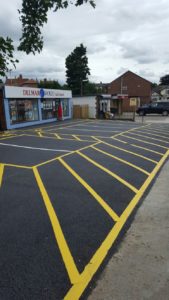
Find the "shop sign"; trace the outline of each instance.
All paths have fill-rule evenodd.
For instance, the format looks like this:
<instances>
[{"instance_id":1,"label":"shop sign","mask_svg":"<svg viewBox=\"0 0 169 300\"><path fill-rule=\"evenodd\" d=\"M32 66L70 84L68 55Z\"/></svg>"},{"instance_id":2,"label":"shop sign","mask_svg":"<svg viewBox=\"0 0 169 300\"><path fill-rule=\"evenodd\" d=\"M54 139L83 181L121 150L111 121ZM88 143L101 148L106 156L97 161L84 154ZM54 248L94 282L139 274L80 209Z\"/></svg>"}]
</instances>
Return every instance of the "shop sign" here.
<instances>
[{"instance_id":1,"label":"shop sign","mask_svg":"<svg viewBox=\"0 0 169 300\"><path fill-rule=\"evenodd\" d=\"M61 90L43 89L34 88L24 87L19 87L5 86L5 98L45 98L72 98L72 92L68 90ZM43 97L42 95L43 92Z\"/></svg>"}]
</instances>

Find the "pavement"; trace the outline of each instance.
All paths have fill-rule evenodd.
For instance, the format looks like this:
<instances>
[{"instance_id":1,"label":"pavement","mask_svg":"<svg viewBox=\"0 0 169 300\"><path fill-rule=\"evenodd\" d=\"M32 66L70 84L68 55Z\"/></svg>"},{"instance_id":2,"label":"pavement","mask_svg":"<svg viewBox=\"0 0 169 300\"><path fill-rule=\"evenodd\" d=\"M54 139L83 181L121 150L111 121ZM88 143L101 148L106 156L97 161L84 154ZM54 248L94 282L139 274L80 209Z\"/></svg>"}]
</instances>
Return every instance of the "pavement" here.
<instances>
[{"instance_id":1,"label":"pavement","mask_svg":"<svg viewBox=\"0 0 169 300\"><path fill-rule=\"evenodd\" d=\"M0 250L0 299L4 300L33 299L67 300L86 299L97 282L97 277L121 244L123 238L131 224L138 205L142 203L142 199L152 185L163 165L167 161L169 153L169 125L163 122L155 124L151 122L147 124L141 124L132 122L101 120L84 120L76 121L69 121L7 132L0 137L0 237L1 241Z\"/></svg>"}]
</instances>

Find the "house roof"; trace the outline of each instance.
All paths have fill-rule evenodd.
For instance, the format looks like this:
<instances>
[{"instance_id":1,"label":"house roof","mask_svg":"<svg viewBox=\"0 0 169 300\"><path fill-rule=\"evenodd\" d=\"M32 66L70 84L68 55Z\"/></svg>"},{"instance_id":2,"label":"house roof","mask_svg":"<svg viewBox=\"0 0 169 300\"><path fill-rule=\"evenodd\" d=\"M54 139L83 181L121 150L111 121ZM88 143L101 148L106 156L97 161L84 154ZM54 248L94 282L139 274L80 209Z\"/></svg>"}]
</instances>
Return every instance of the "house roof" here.
<instances>
[{"instance_id":1,"label":"house roof","mask_svg":"<svg viewBox=\"0 0 169 300\"><path fill-rule=\"evenodd\" d=\"M18 78L6 78L6 80L5 85L12 86L23 86L28 85L26 86L30 85L28 86L34 85L36 84L37 86L37 81L33 79L23 78L21 74Z\"/></svg>"},{"instance_id":2,"label":"house roof","mask_svg":"<svg viewBox=\"0 0 169 300\"><path fill-rule=\"evenodd\" d=\"M129 70L125 72L121 75L112 81L111 83L114 82L114 81L119 79L123 77L124 75L132 73L130 74L132 74L150 83L150 84L153 83L148 80L144 78Z\"/></svg>"}]
</instances>

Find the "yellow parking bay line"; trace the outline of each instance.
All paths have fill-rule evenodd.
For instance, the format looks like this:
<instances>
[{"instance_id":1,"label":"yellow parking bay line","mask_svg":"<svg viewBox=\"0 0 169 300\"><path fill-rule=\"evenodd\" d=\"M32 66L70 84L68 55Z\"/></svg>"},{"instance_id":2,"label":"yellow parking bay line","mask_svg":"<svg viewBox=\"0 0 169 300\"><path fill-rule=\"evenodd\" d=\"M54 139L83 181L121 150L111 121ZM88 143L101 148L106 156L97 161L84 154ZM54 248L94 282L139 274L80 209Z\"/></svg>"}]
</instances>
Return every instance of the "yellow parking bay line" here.
<instances>
[{"instance_id":1,"label":"yellow parking bay line","mask_svg":"<svg viewBox=\"0 0 169 300\"><path fill-rule=\"evenodd\" d=\"M96 192L91 186L76 173L62 158L59 158L60 163L72 174L85 188L97 201L102 207L109 215L116 223L119 219L118 215L113 211L110 207Z\"/></svg>"},{"instance_id":2,"label":"yellow parking bay line","mask_svg":"<svg viewBox=\"0 0 169 300\"><path fill-rule=\"evenodd\" d=\"M116 179L124 185L128 187L130 189L135 193L139 192L138 191L138 189L137 189L132 185L125 180L123 179L119 176L113 172L112 172L103 166L99 164L87 156L82 153L78 151L75 152L77 153L85 159L91 163L105 172L111 176Z\"/></svg>"},{"instance_id":3,"label":"yellow parking bay line","mask_svg":"<svg viewBox=\"0 0 169 300\"><path fill-rule=\"evenodd\" d=\"M3 175L4 171L4 164L0 163L0 188L2 184Z\"/></svg>"},{"instance_id":4,"label":"yellow parking bay line","mask_svg":"<svg viewBox=\"0 0 169 300\"><path fill-rule=\"evenodd\" d=\"M134 168L147 175L151 174L150 173L143 169L125 160L111 154L100 149L93 146L90 147L97 151L104 154L105 155L110 157L121 162Z\"/></svg>"},{"instance_id":5,"label":"yellow parking bay line","mask_svg":"<svg viewBox=\"0 0 169 300\"><path fill-rule=\"evenodd\" d=\"M152 181L159 170L169 155L169 151L167 151L167 152L160 161L154 169L150 176L148 177L143 185L140 189L139 191L133 198L128 206L122 214L119 221L116 223L107 236L99 248L93 256L89 263L85 268L83 272L80 274L79 281L72 286L72 287L64 298L64 300L78 300L81 296L87 286L100 266L107 255L108 252L114 243L124 225L138 203L143 194Z\"/></svg>"},{"instance_id":6,"label":"yellow parking bay line","mask_svg":"<svg viewBox=\"0 0 169 300\"><path fill-rule=\"evenodd\" d=\"M164 147L166 146L159 145L155 143L152 143L147 141L143 141L143 140L132 137L130 136L124 135L121 137L124 137L134 140L144 143L151 145L152 145L168 150L169 148L169 147Z\"/></svg>"},{"instance_id":7,"label":"yellow parking bay line","mask_svg":"<svg viewBox=\"0 0 169 300\"><path fill-rule=\"evenodd\" d=\"M146 138L160 142L162 142L166 144L169 144L169 140L168 142L160 139L147 136L143 135L145 134L140 134L134 133L129 132L129 134L133 134L131 135L135 134L134 135Z\"/></svg>"},{"instance_id":8,"label":"yellow parking bay line","mask_svg":"<svg viewBox=\"0 0 169 300\"><path fill-rule=\"evenodd\" d=\"M112 148L118 149L119 150L133 155L144 159L152 162L156 164L158 163L158 162L147 157L137 153L130 151L120 147L116 146L100 140L101 139L96 139L99 141L101 142L99 143L102 143Z\"/></svg>"},{"instance_id":9,"label":"yellow parking bay line","mask_svg":"<svg viewBox=\"0 0 169 300\"><path fill-rule=\"evenodd\" d=\"M151 129L146 129L147 132L147 130L152 132L156 132L160 134L160 133L164 134L168 134L167 133L167 132L163 130L156 129L152 128L154 129L150 128ZM168 136L169 135L167 135L167 136Z\"/></svg>"},{"instance_id":10,"label":"yellow parking bay line","mask_svg":"<svg viewBox=\"0 0 169 300\"><path fill-rule=\"evenodd\" d=\"M77 269L76 265L70 251L63 233L57 216L51 202L47 192L45 188L39 173L36 167L33 167L33 171L40 191L47 211L53 230L56 240L62 256L65 266L72 284L78 282L79 277L79 273Z\"/></svg>"}]
</instances>

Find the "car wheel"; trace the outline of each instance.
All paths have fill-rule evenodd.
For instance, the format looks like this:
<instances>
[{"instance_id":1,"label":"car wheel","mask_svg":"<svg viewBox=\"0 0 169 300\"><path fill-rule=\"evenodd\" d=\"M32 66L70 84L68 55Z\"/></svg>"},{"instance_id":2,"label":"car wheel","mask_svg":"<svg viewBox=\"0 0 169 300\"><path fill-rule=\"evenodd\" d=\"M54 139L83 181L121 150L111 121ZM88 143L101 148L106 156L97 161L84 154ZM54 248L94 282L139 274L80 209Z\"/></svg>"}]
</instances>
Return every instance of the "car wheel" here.
<instances>
[{"instance_id":1,"label":"car wheel","mask_svg":"<svg viewBox=\"0 0 169 300\"><path fill-rule=\"evenodd\" d=\"M145 114L145 112L144 111L140 111L139 114L139 116L144 116Z\"/></svg>"},{"instance_id":2,"label":"car wheel","mask_svg":"<svg viewBox=\"0 0 169 300\"><path fill-rule=\"evenodd\" d=\"M168 111L163 111L162 115L164 116L168 116Z\"/></svg>"}]
</instances>

